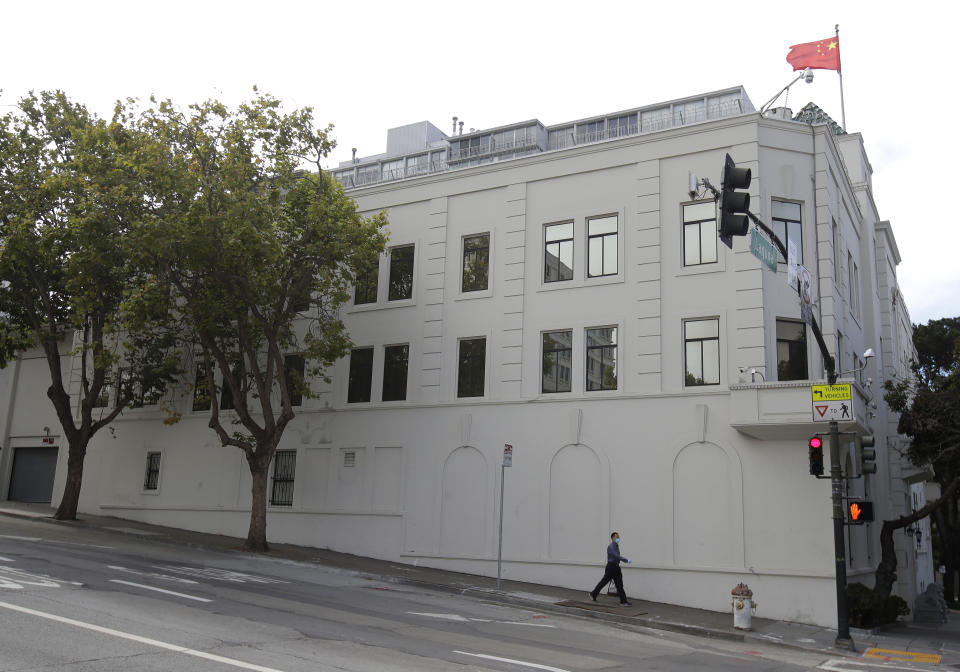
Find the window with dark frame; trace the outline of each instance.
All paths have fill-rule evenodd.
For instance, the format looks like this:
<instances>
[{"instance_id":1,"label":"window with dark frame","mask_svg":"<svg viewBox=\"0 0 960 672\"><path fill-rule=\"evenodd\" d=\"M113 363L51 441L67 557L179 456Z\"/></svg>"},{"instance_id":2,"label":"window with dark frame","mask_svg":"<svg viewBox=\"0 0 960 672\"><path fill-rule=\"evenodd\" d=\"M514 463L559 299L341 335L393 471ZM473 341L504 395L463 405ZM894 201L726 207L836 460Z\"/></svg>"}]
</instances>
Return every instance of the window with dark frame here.
<instances>
[{"instance_id":1,"label":"window with dark frame","mask_svg":"<svg viewBox=\"0 0 960 672\"><path fill-rule=\"evenodd\" d=\"M571 392L572 348L572 330L562 330L542 333L542 393Z\"/></svg>"},{"instance_id":2,"label":"window with dark frame","mask_svg":"<svg viewBox=\"0 0 960 672\"><path fill-rule=\"evenodd\" d=\"M159 478L161 459L161 453L157 451L152 451L147 453L146 460L146 466L143 489L146 490L157 490L159 485Z\"/></svg>"},{"instance_id":3,"label":"window with dark frame","mask_svg":"<svg viewBox=\"0 0 960 672\"><path fill-rule=\"evenodd\" d=\"M470 236L464 237L463 242L462 287L463 292L488 290L489 262L489 233Z\"/></svg>"},{"instance_id":4,"label":"window with dark frame","mask_svg":"<svg viewBox=\"0 0 960 672\"><path fill-rule=\"evenodd\" d=\"M789 242L793 242L797 250L797 263L803 263L802 229L801 220L801 207L799 203L792 203L783 201L771 200L771 213L772 228L783 244L785 249L789 250ZM781 264L787 262L778 251L778 258Z\"/></svg>"},{"instance_id":5,"label":"window with dark frame","mask_svg":"<svg viewBox=\"0 0 960 672\"><path fill-rule=\"evenodd\" d=\"M685 381L686 386L698 386L719 384L720 378L719 319L715 318L684 321Z\"/></svg>"},{"instance_id":6,"label":"window with dark frame","mask_svg":"<svg viewBox=\"0 0 960 672\"><path fill-rule=\"evenodd\" d=\"M300 354L287 354L284 358L284 365L287 390L291 406L301 406L303 401L303 395L298 386L303 384L305 368L305 360Z\"/></svg>"},{"instance_id":7,"label":"window with dark frame","mask_svg":"<svg viewBox=\"0 0 960 672\"><path fill-rule=\"evenodd\" d=\"M388 293L388 301L411 299L413 295L414 267L414 244L393 248L390 253L390 271Z\"/></svg>"},{"instance_id":8,"label":"window with dark frame","mask_svg":"<svg viewBox=\"0 0 960 672\"><path fill-rule=\"evenodd\" d=\"M211 399L206 372L206 368L202 363L196 365L194 388L193 392L192 409L194 412L201 411L207 411L211 409Z\"/></svg>"},{"instance_id":9,"label":"window with dark frame","mask_svg":"<svg viewBox=\"0 0 960 672\"><path fill-rule=\"evenodd\" d=\"M272 471L270 505L275 506L292 506L293 500L296 460L296 450L277 450L274 454Z\"/></svg>"},{"instance_id":10,"label":"window with dark frame","mask_svg":"<svg viewBox=\"0 0 960 672\"><path fill-rule=\"evenodd\" d=\"M572 280L573 276L574 225L572 221L563 223L551 224L544 226L544 283Z\"/></svg>"},{"instance_id":11,"label":"window with dark frame","mask_svg":"<svg viewBox=\"0 0 960 672\"><path fill-rule=\"evenodd\" d=\"M220 410L230 410L235 409L235 402L232 391L226 379L224 378L220 387L220 402L219 406ZM241 373L241 367L238 365L233 368L232 374L239 387L243 388L244 377Z\"/></svg>"},{"instance_id":12,"label":"window with dark frame","mask_svg":"<svg viewBox=\"0 0 960 672\"><path fill-rule=\"evenodd\" d=\"M377 303L378 294L379 267L375 264L369 269L360 273L355 280L354 297L354 304L359 305Z\"/></svg>"},{"instance_id":13,"label":"window with dark frame","mask_svg":"<svg viewBox=\"0 0 960 672\"><path fill-rule=\"evenodd\" d=\"M617 327L612 327L586 328L586 390L591 391L616 390L618 385L617 364Z\"/></svg>"},{"instance_id":14,"label":"window with dark frame","mask_svg":"<svg viewBox=\"0 0 960 672\"><path fill-rule=\"evenodd\" d=\"M370 402L371 396L373 357L373 347L352 349L350 357L347 403L353 403Z\"/></svg>"},{"instance_id":15,"label":"window with dark frame","mask_svg":"<svg viewBox=\"0 0 960 672\"><path fill-rule=\"evenodd\" d=\"M716 263L718 259L717 244L716 206L713 200L683 205L683 266L689 266Z\"/></svg>"},{"instance_id":16,"label":"window with dark frame","mask_svg":"<svg viewBox=\"0 0 960 672\"><path fill-rule=\"evenodd\" d=\"M795 320L776 319L777 374L777 380L782 381L808 380L806 330L804 322Z\"/></svg>"},{"instance_id":17,"label":"window with dark frame","mask_svg":"<svg viewBox=\"0 0 960 672\"><path fill-rule=\"evenodd\" d=\"M485 374L485 354L486 338L480 338L459 340L457 394L457 398L472 397L480 397L484 396Z\"/></svg>"},{"instance_id":18,"label":"window with dark frame","mask_svg":"<svg viewBox=\"0 0 960 672\"><path fill-rule=\"evenodd\" d=\"M387 346L384 349L384 367L382 401L396 401L405 400L407 395L407 388L409 353L409 344Z\"/></svg>"},{"instance_id":19,"label":"window with dark frame","mask_svg":"<svg viewBox=\"0 0 960 672\"><path fill-rule=\"evenodd\" d=\"M618 219L616 215L587 219L588 245L588 277L598 277L614 275L618 274Z\"/></svg>"}]
</instances>

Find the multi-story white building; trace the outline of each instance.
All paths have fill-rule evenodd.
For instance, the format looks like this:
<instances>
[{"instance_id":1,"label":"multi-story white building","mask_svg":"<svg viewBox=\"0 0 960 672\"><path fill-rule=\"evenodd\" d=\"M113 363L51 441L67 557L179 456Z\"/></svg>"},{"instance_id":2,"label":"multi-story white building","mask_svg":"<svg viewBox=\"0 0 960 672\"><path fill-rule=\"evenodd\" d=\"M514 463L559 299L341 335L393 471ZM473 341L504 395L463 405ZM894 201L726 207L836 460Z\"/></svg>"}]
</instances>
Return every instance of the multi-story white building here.
<instances>
[{"instance_id":1,"label":"multi-story white building","mask_svg":"<svg viewBox=\"0 0 960 672\"><path fill-rule=\"evenodd\" d=\"M391 245L376 274L361 282L343 314L356 348L332 370L332 385L314 381L318 399L303 399L274 464L268 538L486 575L496 573L500 477L504 443L515 449L504 487L503 553L505 578L589 589L596 580L611 530L622 533L628 594L659 601L725 611L731 587L746 580L758 596L764 616L828 625L836 623L830 484L808 474L807 438L827 426L812 421L810 382L824 379L823 362L782 263L772 272L750 253L750 238L735 238L731 250L718 240L714 199L690 190L690 172L719 185L725 153L753 173L751 209L795 247L814 280L816 316L844 379L853 382L855 423L842 428L877 435L879 472L848 482L848 493L874 501L878 522L909 510L912 475L895 450L902 440L879 392L883 379L906 372L912 351L910 322L896 283L899 255L890 222L881 221L872 197L871 169L860 134L845 133L812 105L794 119L785 110L759 115L741 87L552 126L533 120L485 130L448 135L426 122L390 130L387 154L344 163L333 171L364 212L388 211ZM185 387L167 394L184 419L167 428L157 407L126 412L111 433L96 437L87 459L81 510L242 536L248 523L250 479L239 450L220 447ZM61 491L66 449L43 393L46 363L25 356L7 376L1 498L18 491L17 464L40 444L46 425L61 449L53 495ZM848 580L871 584L879 553L879 523L848 528ZM899 594L912 603L917 587L915 541L902 537ZM852 441L843 446L844 468L855 474Z\"/></svg>"}]
</instances>

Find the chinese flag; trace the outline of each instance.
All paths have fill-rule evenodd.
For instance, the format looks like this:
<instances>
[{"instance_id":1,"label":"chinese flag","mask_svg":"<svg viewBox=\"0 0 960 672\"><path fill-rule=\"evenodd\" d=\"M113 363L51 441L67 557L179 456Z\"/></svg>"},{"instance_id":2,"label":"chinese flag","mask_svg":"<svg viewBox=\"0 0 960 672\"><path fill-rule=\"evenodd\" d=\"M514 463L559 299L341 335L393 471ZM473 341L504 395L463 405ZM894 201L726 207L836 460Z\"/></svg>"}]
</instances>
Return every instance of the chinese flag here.
<instances>
[{"instance_id":1,"label":"chinese flag","mask_svg":"<svg viewBox=\"0 0 960 672\"><path fill-rule=\"evenodd\" d=\"M818 41L794 45L790 47L786 60L792 65L794 70L801 70L806 68L821 69L841 70L839 40L836 36Z\"/></svg>"}]
</instances>

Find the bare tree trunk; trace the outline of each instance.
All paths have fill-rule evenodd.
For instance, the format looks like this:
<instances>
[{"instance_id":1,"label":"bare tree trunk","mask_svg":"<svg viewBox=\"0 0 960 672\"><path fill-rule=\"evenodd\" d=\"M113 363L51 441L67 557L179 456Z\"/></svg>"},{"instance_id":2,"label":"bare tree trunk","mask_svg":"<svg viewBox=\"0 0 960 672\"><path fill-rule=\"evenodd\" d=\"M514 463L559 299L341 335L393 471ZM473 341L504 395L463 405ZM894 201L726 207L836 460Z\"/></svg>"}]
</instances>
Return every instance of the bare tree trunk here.
<instances>
[{"instance_id":1,"label":"bare tree trunk","mask_svg":"<svg viewBox=\"0 0 960 672\"><path fill-rule=\"evenodd\" d=\"M268 552L269 548L266 538L266 520L267 486L269 466L269 460L264 464L259 464L263 460L255 459L250 461L250 467L252 479L252 492L251 515L247 539L244 545L245 550L256 552Z\"/></svg>"},{"instance_id":2,"label":"bare tree trunk","mask_svg":"<svg viewBox=\"0 0 960 672\"><path fill-rule=\"evenodd\" d=\"M76 520L79 498L81 490L82 479L86 448L86 442L79 446L79 439L76 443L71 442L68 447L67 473L64 491L58 508L53 517L58 520Z\"/></svg>"}]
</instances>

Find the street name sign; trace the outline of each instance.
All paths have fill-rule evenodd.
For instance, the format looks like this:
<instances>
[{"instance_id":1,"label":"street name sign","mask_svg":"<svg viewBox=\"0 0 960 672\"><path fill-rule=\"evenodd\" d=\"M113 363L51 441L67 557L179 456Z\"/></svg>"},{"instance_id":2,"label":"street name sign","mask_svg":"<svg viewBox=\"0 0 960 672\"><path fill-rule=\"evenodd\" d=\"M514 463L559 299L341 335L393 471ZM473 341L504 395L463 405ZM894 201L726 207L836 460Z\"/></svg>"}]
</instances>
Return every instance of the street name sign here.
<instances>
[{"instance_id":1,"label":"street name sign","mask_svg":"<svg viewBox=\"0 0 960 672\"><path fill-rule=\"evenodd\" d=\"M777 272L777 252L773 244L768 240L755 228L751 230L751 242L750 249L751 253L768 267L773 272Z\"/></svg>"},{"instance_id":2,"label":"street name sign","mask_svg":"<svg viewBox=\"0 0 960 672\"><path fill-rule=\"evenodd\" d=\"M848 383L831 385L827 384L815 384L811 386L812 406L812 418L814 422L844 421L849 422L854 420L854 415L852 399L852 385Z\"/></svg>"}]
</instances>

